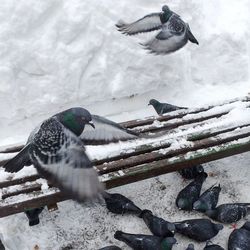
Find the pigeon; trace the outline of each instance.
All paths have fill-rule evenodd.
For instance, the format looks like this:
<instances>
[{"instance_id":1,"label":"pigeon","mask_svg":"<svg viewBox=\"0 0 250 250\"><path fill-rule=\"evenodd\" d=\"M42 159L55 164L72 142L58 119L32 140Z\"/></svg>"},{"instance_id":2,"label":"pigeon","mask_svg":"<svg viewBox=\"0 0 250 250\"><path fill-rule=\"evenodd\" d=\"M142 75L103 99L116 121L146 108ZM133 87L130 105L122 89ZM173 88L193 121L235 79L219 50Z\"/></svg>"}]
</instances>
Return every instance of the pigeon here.
<instances>
[{"instance_id":1,"label":"pigeon","mask_svg":"<svg viewBox=\"0 0 250 250\"><path fill-rule=\"evenodd\" d=\"M57 187L69 198L79 201L84 201L87 199L95 199L103 190L103 185L99 182L97 174L89 158L85 152L84 144L80 138L81 135L86 125L94 126L91 115L86 109L80 108L71 108L57 114L47 119L39 126L32 131L24 148L12 159L3 166L7 172L17 172L27 165L33 164L40 175L47 179L50 183Z\"/></svg>"},{"instance_id":2,"label":"pigeon","mask_svg":"<svg viewBox=\"0 0 250 250\"><path fill-rule=\"evenodd\" d=\"M211 187L202 194L196 202L194 202L193 206L193 210L199 211L201 212L205 212L208 210L212 210L216 207L218 202L219 196L221 189L220 185L216 186L214 185Z\"/></svg>"},{"instance_id":3,"label":"pigeon","mask_svg":"<svg viewBox=\"0 0 250 250\"><path fill-rule=\"evenodd\" d=\"M187 220L179 222L174 223L176 228L176 232L177 232L190 238L197 241L203 242L209 240L218 234L219 231L223 229L223 225L219 224L215 224L213 223L208 219L190 219L192 220Z\"/></svg>"},{"instance_id":4,"label":"pigeon","mask_svg":"<svg viewBox=\"0 0 250 250\"><path fill-rule=\"evenodd\" d=\"M238 221L245 217L250 210L250 203L234 203L230 204L224 204L220 205L214 209L206 211L206 215L212 219L219 222L226 223L233 223Z\"/></svg>"},{"instance_id":5,"label":"pigeon","mask_svg":"<svg viewBox=\"0 0 250 250\"><path fill-rule=\"evenodd\" d=\"M168 6L164 5L162 8L162 12L154 13L147 15L140 19L134 22L130 23L126 23L121 20L116 25L119 31L126 35L135 35L139 33L144 33L159 30L161 31L158 34L150 40L145 43L141 44L146 50L157 55L163 55L171 53L176 51L180 49L186 45L188 41L189 41L198 45L199 44L197 40L192 33L190 29L189 25L182 20L179 15L170 10Z\"/></svg>"},{"instance_id":6,"label":"pigeon","mask_svg":"<svg viewBox=\"0 0 250 250\"><path fill-rule=\"evenodd\" d=\"M122 241L135 250L171 250L174 244L177 242L175 238L171 237L163 238L155 236L149 235L137 234L133 234L125 233L121 231L116 231L114 238L118 240Z\"/></svg>"},{"instance_id":7,"label":"pigeon","mask_svg":"<svg viewBox=\"0 0 250 250\"><path fill-rule=\"evenodd\" d=\"M138 216L142 213L141 209L138 207L130 200L126 197L120 194L116 193L111 194L111 193L104 192L103 196L108 210L113 213L118 214L134 214Z\"/></svg>"},{"instance_id":8,"label":"pigeon","mask_svg":"<svg viewBox=\"0 0 250 250\"><path fill-rule=\"evenodd\" d=\"M197 177L199 175L204 172L204 169L202 165L197 165L195 166L194 166L190 168L185 168L183 169L178 171L184 179L193 179Z\"/></svg>"},{"instance_id":9,"label":"pigeon","mask_svg":"<svg viewBox=\"0 0 250 250\"><path fill-rule=\"evenodd\" d=\"M150 210L143 210L141 213L140 217L143 219L147 226L149 228L153 235L164 238L166 237L170 237L174 236L175 230L175 226L174 224L156 216L154 216Z\"/></svg>"},{"instance_id":10,"label":"pigeon","mask_svg":"<svg viewBox=\"0 0 250 250\"><path fill-rule=\"evenodd\" d=\"M186 249L187 250L195 250L194 246L191 242Z\"/></svg>"},{"instance_id":11,"label":"pigeon","mask_svg":"<svg viewBox=\"0 0 250 250\"><path fill-rule=\"evenodd\" d=\"M202 250L223 250L225 249L220 246L215 244L214 244L210 241L207 241L205 248Z\"/></svg>"},{"instance_id":12,"label":"pigeon","mask_svg":"<svg viewBox=\"0 0 250 250\"><path fill-rule=\"evenodd\" d=\"M29 220L29 226L33 226L39 224L40 220L39 222L39 214L43 211L44 207L39 207L41 208L37 208L25 210L25 212L24 212L28 218Z\"/></svg>"},{"instance_id":13,"label":"pigeon","mask_svg":"<svg viewBox=\"0 0 250 250\"><path fill-rule=\"evenodd\" d=\"M207 177L207 175L205 172L196 177L194 181L193 181L182 190L179 193L176 199L176 204L179 209L184 210L190 211L194 208L193 207L194 202L198 200L202 186L203 183Z\"/></svg>"},{"instance_id":14,"label":"pigeon","mask_svg":"<svg viewBox=\"0 0 250 250\"><path fill-rule=\"evenodd\" d=\"M108 246L100 249L98 250L123 250L119 247L114 245L110 245L112 246Z\"/></svg>"},{"instance_id":15,"label":"pigeon","mask_svg":"<svg viewBox=\"0 0 250 250\"><path fill-rule=\"evenodd\" d=\"M250 222L248 221L239 229L234 230L230 235L229 237L228 244L228 250L249 250L250 248Z\"/></svg>"},{"instance_id":16,"label":"pigeon","mask_svg":"<svg viewBox=\"0 0 250 250\"><path fill-rule=\"evenodd\" d=\"M166 113L167 113L181 109L188 109L185 107L180 107L170 104L166 103L162 103L154 99L152 99L150 100L148 105L152 105L157 113L158 115L162 115Z\"/></svg>"}]
</instances>

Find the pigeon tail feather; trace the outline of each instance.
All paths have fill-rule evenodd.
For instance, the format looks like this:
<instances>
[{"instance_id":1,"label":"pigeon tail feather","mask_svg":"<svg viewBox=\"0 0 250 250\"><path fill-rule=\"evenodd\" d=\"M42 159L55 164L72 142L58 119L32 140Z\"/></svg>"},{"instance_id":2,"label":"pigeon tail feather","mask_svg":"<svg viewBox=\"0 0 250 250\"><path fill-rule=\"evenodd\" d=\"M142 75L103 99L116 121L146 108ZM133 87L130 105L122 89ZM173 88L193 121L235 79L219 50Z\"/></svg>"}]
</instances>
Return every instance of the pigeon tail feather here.
<instances>
[{"instance_id":1,"label":"pigeon tail feather","mask_svg":"<svg viewBox=\"0 0 250 250\"><path fill-rule=\"evenodd\" d=\"M16 156L3 165L3 169L4 168L6 172L8 172L12 173L20 171L30 160L29 153L30 144L27 144Z\"/></svg>"}]
</instances>

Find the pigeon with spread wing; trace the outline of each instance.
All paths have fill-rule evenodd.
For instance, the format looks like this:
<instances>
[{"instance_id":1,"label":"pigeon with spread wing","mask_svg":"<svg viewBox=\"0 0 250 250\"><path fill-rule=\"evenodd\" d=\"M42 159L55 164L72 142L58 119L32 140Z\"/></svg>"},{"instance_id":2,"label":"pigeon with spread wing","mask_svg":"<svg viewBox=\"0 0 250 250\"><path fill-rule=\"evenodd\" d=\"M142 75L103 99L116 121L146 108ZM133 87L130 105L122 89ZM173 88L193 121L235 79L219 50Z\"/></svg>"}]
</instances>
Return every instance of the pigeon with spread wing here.
<instances>
[{"instance_id":1,"label":"pigeon with spread wing","mask_svg":"<svg viewBox=\"0 0 250 250\"><path fill-rule=\"evenodd\" d=\"M149 32L157 30L161 30L157 35L147 42L142 44L146 50L149 50L149 52L159 55L169 54L178 50L185 46L187 43L189 41L198 45L199 44L197 40L192 33L190 29L189 25L182 20L179 15L170 10L168 6L164 5L162 8L162 12L149 14L138 20L134 22L130 23L126 23L123 21L119 21L116 25L119 31L126 35L136 35L136 34Z\"/></svg>"}]
</instances>

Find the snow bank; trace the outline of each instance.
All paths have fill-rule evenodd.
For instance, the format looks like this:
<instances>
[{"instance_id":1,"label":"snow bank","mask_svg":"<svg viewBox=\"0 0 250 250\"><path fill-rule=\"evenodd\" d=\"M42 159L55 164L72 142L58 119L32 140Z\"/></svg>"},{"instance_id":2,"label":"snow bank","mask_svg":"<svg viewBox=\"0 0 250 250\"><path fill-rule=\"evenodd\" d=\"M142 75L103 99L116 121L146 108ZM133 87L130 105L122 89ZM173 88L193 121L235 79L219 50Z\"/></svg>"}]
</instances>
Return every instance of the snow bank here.
<instances>
[{"instance_id":1,"label":"snow bank","mask_svg":"<svg viewBox=\"0 0 250 250\"><path fill-rule=\"evenodd\" d=\"M136 0L132 2L126 0L122 0L114 4L114 0L74 0L70 1L62 0L46 0L42 1L26 0L2 0L0 14L0 112L0 124L6 137L7 128L14 130L20 135L24 132L19 127L23 125L28 129L32 128L37 121L43 119L47 116L64 108L74 105L81 105L105 115L142 107L147 104L147 98L156 97L180 104L191 105L221 99L220 92L229 97L246 94L249 89L246 83L249 78L249 29L250 21L248 17L250 0L242 0L228 4L227 0L195 1L176 0L168 2L169 6L186 20L200 43L200 47L189 43L184 49L172 55L166 56L155 56L147 54L137 42L145 40L144 36L138 38L124 36L116 31L114 24L121 18L131 21L151 12L158 12L165 1ZM125 98L138 94L140 98L127 99ZM190 97L186 97L187 92L192 93ZM107 103L104 107L103 100Z\"/></svg>"}]
</instances>

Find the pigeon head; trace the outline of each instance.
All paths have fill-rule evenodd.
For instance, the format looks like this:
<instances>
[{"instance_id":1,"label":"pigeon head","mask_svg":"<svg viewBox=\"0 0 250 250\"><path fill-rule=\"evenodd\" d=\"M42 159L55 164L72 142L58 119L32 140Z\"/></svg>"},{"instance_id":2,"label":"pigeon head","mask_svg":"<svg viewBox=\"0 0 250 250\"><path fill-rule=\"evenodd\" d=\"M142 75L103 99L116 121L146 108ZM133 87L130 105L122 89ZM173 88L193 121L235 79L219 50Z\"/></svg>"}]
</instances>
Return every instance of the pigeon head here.
<instances>
[{"instance_id":1,"label":"pigeon head","mask_svg":"<svg viewBox=\"0 0 250 250\"><path fill-rule=\"evenodd\" d=\"M194 244L190 243L188 246L187 250L194 250Z\"/></svg>"},{"instance_id":2,"label":"pigeon head","mask_svg":"<svg viewBox=\"0 0 250 250\"><path fill-rule=\"evenodd\" d=\"M74 107L76 108L71 108L62 112L59 113L54 116L55 117L67 128L72 131L72 132L78 136L82 133L86 124L91 126L94 128L95 128L94 124L92 122L92 117L90 113L86 109L78 107Z\"/></svg>"},{"instance_id":3,"label":"pigeon head","mask_svg":"<svg viewBox=\"0 0 250 250\"><path fill-rule=\"evenodd\" d=\"M177 205L179 209L185 209L185 208L190 206L190 204L189 200L184 198L180 198L177 202Z\"/></svg>"},{"instance_id":4,"label":"pigeon head","mask_svg":"<svg viewBox=\"0 0 250 250\"><path fill-rule=\"evenodd\" d=\"M250 221L248 221L241 227L243 228L249 231L250 231Z\"/></svg>"},{"instance_id":5,"label":"pigeon head","mask_svg":"<svg viewBox=\"0 0 250 250\"><path fill-rule=\"evenodd\" d=\"M169 12L170 10L168 6L166 5L165 4L162 8L162 11L165 12Z\"/></svg>"},{"instance_id":6,"label":"pigeon head","mask_svg":"<svg viewBox=\"0 0 250 250\"><path fill-rule=\"evenodd\" d=\"M217 215L216 210L207 210L205 213L207 216L213 219L214 218L216 218L216 213Z\"/></svg>"},{"instance_id":7,"label":"pigeon head","mask_svg":"<svg viewBox=\"0 0 250 250\"><path fill-rule=\"evenodd\" d=\"M172 233L175 234L176 228L174 224L170 223L168 223L167 226L168 230Z\"/></svg>"},{"instance_id":8,"label":"pigeon head","mask_svg":"<svg viewBox=\"0 0 250 250\"><path fill-rule=\"evenodd\" d=\"M214 224L214 227L216 231L218 231L222 230L224 226L221 224Z\"/></svg>"},{"instance_id":9,"label":"pigeon head","mask_svg":"<svg viewBox=\"0 0 250 250\"><path fill-rule=\"evenodd\" d=\"M193 210L200 211L204 211L208 210L208 209L207 205L199 200L195 202L194 202L193 206Z\"/></svg>"},{"instance_id":10,"label":"pigeon head","mask_svg":"<svg viewBox=\"0 0 250 250\"><path fill-rule=\"evenodd\" d=\"M155 107L160 104L160 102L154 99L152 99L150 100L148 105L151 105Z\"/></svg>"},{"instance_id":11,"label":"pigeon head","mask_svg":"<svg viewBox=\"0 0 250 250\"><path fill-rule=\"evenodd\" d=\"M164 238L161 243L161 249L164 250L168 250L172 249L172 247L175 243L176 245L177 240L175 238L171 237L166 237L168 238Z\"/></svg>"}]
</instances>

